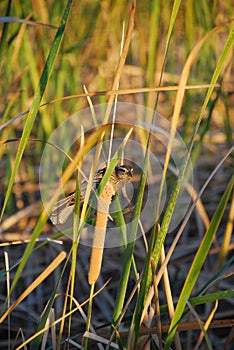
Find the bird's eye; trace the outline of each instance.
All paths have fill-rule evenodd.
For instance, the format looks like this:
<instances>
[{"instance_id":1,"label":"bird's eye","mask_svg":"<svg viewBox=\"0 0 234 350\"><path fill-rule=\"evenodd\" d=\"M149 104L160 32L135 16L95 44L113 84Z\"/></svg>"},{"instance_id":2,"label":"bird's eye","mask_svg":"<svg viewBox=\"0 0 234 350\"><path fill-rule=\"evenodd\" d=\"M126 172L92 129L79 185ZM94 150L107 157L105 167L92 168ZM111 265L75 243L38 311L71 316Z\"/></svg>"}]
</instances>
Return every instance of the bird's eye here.
<instances>
[{"instance_id":1,"label":"bird's eye","mask_svg":"<svg viewBox=\"0 0 234 350\"><path fill-rule=\"evenodd\" d=\"M124 174L128 171L127 170L125 167L118 167L118 171Z\"/></svg>"}]
</instances>

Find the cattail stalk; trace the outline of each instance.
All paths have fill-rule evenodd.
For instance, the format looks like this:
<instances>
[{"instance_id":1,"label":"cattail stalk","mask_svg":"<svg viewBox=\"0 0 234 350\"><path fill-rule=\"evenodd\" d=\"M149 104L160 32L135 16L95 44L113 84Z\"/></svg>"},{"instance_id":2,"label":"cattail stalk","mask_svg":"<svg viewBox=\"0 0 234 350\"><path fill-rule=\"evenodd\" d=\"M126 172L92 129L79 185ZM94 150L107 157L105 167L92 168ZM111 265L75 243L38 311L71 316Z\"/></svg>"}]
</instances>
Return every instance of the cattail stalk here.
<instances>
[{"instance_id":1,"label":"cattail stalk","mask_svg":"<svg viewBox=\"0 0 234 350\"><path fill-rule=\"evenodd\" d=\"M95 227L93 243L90 262L90 267L88 277L88 281L90 285L96 282L99 276L101 268L103 252L106 230L107 223L109 210L109 206L111 202L112 197L115 193L113 186L108 182L104 188L99 198L97 209L96 223Z\"/></svg>"}]
</instances>

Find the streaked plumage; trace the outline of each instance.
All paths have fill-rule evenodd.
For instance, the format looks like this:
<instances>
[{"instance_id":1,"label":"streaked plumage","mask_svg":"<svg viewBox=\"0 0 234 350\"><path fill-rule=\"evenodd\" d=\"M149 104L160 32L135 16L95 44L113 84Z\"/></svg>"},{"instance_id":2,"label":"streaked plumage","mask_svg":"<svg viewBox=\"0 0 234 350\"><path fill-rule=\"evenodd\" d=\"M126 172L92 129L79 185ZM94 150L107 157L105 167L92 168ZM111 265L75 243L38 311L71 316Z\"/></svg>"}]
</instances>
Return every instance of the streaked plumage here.
<instances>
[{"instance_id":1,"label":"streaked plumage","mask_svg":"<svg viewBox=\"0 0 234 350\"><path fill-rule=\"evenodd\" d=\"M59 224L64 224L67 220L71 213L73 212L75 203L75 191L70 193L67 197L57 202L53 208L50 214L50 219L54 225ZM124 165L116 166L113 172L110 177L109 182L113 187L116 194L120 189L124 187L127 182L130 181L133 175L133 170L130 166ZM92 192L96 191L105 173L107 168L106 167L97 171L95 175L92 187ZM80 193L80 205L81 207L84 201L87 184L84 180L81 184Z\"/></svg>"}]
</instances>

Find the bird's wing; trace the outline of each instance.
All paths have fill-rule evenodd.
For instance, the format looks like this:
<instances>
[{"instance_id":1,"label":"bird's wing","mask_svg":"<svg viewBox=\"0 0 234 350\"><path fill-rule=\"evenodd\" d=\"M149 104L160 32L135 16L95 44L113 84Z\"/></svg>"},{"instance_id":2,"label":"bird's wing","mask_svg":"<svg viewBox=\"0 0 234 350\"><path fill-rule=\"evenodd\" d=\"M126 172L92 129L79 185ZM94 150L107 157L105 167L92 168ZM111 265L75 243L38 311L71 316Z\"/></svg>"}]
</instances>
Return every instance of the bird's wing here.
<instances>
[{"instance_id":1,"label":"bird's wing","mask_svg":"<svg viewBox=\"0 0 234 350\"><path fill-rule=\"evenodd\" d=\"M50 217L50 219L54 225L59 224L64 224L73 210L75 202L75 192L73 192L69 194L68 197L62 199L55 203L54 207L53 207L49 217Z\"/></svg>"},{"instance_id":2,"label":"bird's wing","mask_svg":"<svg viewBox=\"0 0 234 350\"><path fill-rule=\"evenodd\" d=\"M49 214L50 219L54 225L59 224L64 224L67 220L71 213L73 212L75 203L75 191L71 193L67 196L68 197L62 199L55 203L55 204L51 211L50 216ZM83 180L80 186L80 207L83 204L86 190L87 188L87 182ZM92 190L96 191L101 180L100 178L101 177L96 174L93 183ZM90 195L90 199L92 198L93 194L92 192Z\"/></svg>"}]
</instances>

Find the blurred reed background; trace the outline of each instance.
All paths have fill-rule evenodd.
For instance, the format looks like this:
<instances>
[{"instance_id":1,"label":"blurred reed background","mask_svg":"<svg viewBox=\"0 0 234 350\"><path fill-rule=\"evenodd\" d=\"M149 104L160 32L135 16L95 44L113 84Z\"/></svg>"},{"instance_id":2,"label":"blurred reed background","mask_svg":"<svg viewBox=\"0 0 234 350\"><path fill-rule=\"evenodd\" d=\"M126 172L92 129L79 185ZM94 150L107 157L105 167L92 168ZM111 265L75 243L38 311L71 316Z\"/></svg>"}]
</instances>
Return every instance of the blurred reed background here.
<instances>
[{"instance_id":1,"label":"blurred reed background","mask_svg":"<svg viewBox=\"0 0 234 350\"><path fill-rule=\"evenodd\" d=\"M121 74L119 90L125 89L127 94L119 95L118 100L135 103L153 109L158 96L157 111L170 121L173 113L177 92L144 92L143 88L162 86L177 86L187 58L197 43L207 35L195 61L189 69L188 85L201 85L200 89L186 91L177 127L185 143L188 144L202 108L207 90L201 86L210 82L233 26L233 1L174 1L180 7L176 15L172 0L158 1L137 1L134 27L125 65ZM123 25L127 28L131 6L131 1L84 1L73 1L66 25L63 39L45 89L40 103L55 101L39 108L29 136L46 141L56 127L74 113L90 106L86 96L72 96L84 93L84 84L88 92L93 92L92 101L93 105L108 102L109 97L106 92L111 90L119 59ZM28 114L13 120L15 116L30 109L48 54L52 50L53 39L58 27L66 4L62 1L26 0L0 1L0 72L1 76L0 93L1 141L21 138ZM26 267L20 272L16 287L12 290L11 303L17 298L61 251L70 252L70 241L47 244L30 251L31 257L25 257L25 247L34 230L42 208L38 182L38 171L44 144L27 140L5 208L0 228L1 252L1 283L0 301L5 312L4 304L9 290L8 282L13 280L20 259L24 257ZM232 146L234 105L233 82L233 49L229 48L224 60L218 80L219 87L215 88L208 104L195 140L196 146L192 155L197 187L199 189ZM53 307L56 319L62 315L67 302L65 294L54 297L54 289L62 273L63 278L55 293L65 293L69 284L70 272L68 263L64 273L62 264L26 298L0 326L0 345L2 349L15 348L39 329L41 313L49 300L54 300ZM193 295L208 281L218 279L208 292L226 291L233 297L233 277L220 278L233 270L232 254L233 241L229 235L226 248L222 248L228 220L234 220L230 202L221 215L221 224ZM111 322L122 267L123 251L107 249L105 253L102 275L96 287L101 287L108 277L113 279L94 301L92 318L95 326L103 327L101 335L109 339L109 328L103 328ZM178 300L188 271L204 234L204 227L195 211L185 230L186 234L171 259L169 268L174 300ZM231 155L210 182L202 198L204 216L211 219L229 182L232 172ZM67 348L65 339L70 336L80 345L86 323L78 311L70 321L65 321L65 326L57 325L55 345L49 332L46 348ZM6 144L0 143L0 202L2 206L14 167L19 141ZM87 278L89 248L78 251L74 297L80 304L90 296ZM232 349L230 326L209 332L211 349ZM176 341L176 349L191 349L195 349L200 330L190 330L180 333L180 341ZM216 320L233 318L233 298L221 301L216 316ZM137 272L141 273L147 255L144 244L138 239L135 249ZM151 338L139 337L139 348L149 348L155 349L159 346L151 334ZM123 331L128 331L131 323L136 305L136 296L129 308L129 313L122 324ZM40 228L40 237L52 237L56 231L49 220ZM212 307L207 301L198 308L202 319L207 319ZM167 303L165 294L160 284L160 305ZM11 265L10 277L6 272L6 251ZM169 31L172 13L176 16L171 37ZM130 278L126 299L134 286L134 278ZM163 59L168 38L170 41L166 60L163 68ZM175 236L169 236L165 242L165 248L169 248ZM124 333L120 337L119 348L126 346ZM162 324L169 324L169 316L162 315ZM203 340L200 349L205 349L209 342ZM97 348L95 340L88 348ZM162 337L163 342L168 334L165 330ZM18 23L16 19L31 21ZM133 87L139 89L137 93L132 92ZM33 343L33 350L40 345ZM20 327L24 336L18 334ZM79 347L73 344L70 349ZM20 240L26 243L15 243ZM160 83L162 68L163 76Z\"/></svg>"}]
</instances>

